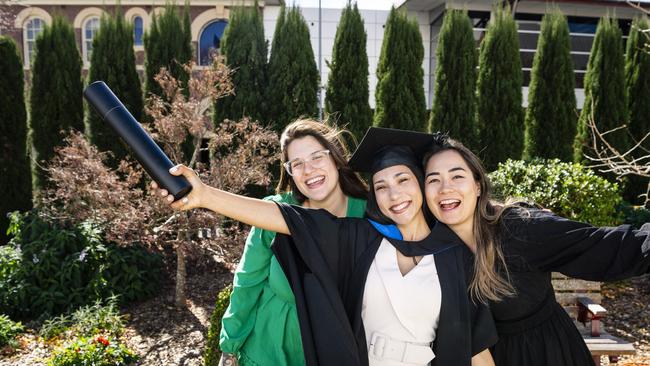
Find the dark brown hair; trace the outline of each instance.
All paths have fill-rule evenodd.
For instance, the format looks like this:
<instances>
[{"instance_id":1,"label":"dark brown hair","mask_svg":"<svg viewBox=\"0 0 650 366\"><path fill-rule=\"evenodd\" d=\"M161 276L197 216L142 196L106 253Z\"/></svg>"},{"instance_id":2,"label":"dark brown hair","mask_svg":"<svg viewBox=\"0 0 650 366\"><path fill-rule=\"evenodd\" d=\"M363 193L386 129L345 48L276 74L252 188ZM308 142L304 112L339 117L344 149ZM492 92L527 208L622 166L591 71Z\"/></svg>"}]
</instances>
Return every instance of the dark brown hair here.
<instances>
[{"instance_id":1,"label":"dark brown hair","mask_svg":"<svg viewBox=\"0 0 650 366\"><path fill-rule=\"evenodd\" d=\"M477 205L474 210L473 231L476 241L475 266L473 278L470 287L470 292L475 300L485 303L489 301L498 301L504 297L513 296L515 291L511 284L508 271L499 241L499 234L501 222L501 215L504 211L502 205L491 200L491 185L485 169L480 159L470 150L461 143L443 134L437 133L434 137L434 142L428 152L424 155L423 166L425 170L431 157L444 151L453 150L461 156L470 169L474 179L479 185L481 192L477 200Z\"/></svg>"},{"instance_id":2,"label":"dark brown hair","mask_svg":"<svg viewBox=\"0 0 650 366\"><path fill-rule=\"evenodd\" d=\"M280 179L276 189L277 193L285 192L290 190L297 201L301 203L305 201L306 197L300 192L292 178L284 169L283 164L288 161L288 157L287 148L294 140L305 137L310 136L314 138L326 149L330 151L330 155L334 161L339 173L339 184L344 194L348 196L365 199L367 195L367 186L358 174L351 169L347 164L349 153L344 141L343 135L351 133L344 129L339 128L326 122L320 122L310 119L299 119L289 124L284 130L280 138L281 152L281 168Z\"/></svg>"}]
</instances>

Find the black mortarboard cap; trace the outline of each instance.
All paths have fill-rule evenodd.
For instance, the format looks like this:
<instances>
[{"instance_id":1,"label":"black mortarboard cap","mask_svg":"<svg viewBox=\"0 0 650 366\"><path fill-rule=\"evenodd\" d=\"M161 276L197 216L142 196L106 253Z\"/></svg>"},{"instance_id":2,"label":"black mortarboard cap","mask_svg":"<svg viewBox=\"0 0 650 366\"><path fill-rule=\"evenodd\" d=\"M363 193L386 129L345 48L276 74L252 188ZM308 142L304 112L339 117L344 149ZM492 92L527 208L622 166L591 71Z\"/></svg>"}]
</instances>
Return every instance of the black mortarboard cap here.
<instances>
[{"instance_id":1,"label":"black mortarboard cap","mask_svg":"<svg viewBox=\"0 0 650 366\"><path fill-rule=\"evenodd\" d=\"M433 141L433 135L426 133L411 131L386 128L370 127L363 138L355 151L349 161L349 165L353 170L373 174L381 170L394 165L403 165L412 166L420 168L422 156Z\"/></svg>"}]
</instances>

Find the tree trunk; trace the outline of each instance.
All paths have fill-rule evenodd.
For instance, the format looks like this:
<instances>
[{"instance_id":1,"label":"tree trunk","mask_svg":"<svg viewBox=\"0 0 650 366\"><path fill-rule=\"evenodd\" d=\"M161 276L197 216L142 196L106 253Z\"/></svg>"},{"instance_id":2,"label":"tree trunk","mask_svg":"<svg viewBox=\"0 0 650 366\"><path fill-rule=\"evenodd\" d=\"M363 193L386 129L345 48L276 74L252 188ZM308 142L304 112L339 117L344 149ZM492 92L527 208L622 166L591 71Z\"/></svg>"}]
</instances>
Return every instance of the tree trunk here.
<instances>
[{"instance_id":1,"label":"tree trunk","mask_svg":"<svg viewBox=\"0 0 650 366\"><path fill-rule=\"evenodd\" d=\"M186 295L185 288L187 273L186 274L185 255L185 240L183 233L179 231L178 238L179 243L176 250L177 258L176 284L175 299L175 305L180 308L186 307Z\"/></svg>"}]
</instances>

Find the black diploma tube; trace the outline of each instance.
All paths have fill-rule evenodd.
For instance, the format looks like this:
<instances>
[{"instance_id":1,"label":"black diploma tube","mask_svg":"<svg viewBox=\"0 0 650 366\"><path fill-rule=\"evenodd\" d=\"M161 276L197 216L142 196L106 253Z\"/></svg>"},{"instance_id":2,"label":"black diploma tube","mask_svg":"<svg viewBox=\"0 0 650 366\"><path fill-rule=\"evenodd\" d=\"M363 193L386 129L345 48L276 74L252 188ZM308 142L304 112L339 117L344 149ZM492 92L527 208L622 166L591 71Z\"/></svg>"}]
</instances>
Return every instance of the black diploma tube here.
<instances>
[{"instance_id":1,"label":"black diploma tube","mask_svg":"<svg viewBox=\"0 0 650 366\"><path fill-rule=\"evenodd\" d=\"M84 90L84 97L132 150L136 158L150 176L158 183L160 187L166 189L177 200L189 193L192 187L184 176L172 176L169 171L174 165L168 157L146 132L107 85L102 81L95 81Z\"/></svg>"}]
</instances>

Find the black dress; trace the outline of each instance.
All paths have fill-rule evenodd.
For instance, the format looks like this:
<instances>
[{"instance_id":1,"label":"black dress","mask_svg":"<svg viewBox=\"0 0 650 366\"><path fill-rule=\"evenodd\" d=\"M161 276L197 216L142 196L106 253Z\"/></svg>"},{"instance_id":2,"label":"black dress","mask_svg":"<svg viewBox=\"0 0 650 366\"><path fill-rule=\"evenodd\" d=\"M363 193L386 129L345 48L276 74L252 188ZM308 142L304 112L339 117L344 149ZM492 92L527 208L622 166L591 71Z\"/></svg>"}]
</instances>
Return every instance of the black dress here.
<instances>
[{"instance_id":1,"label":"black dress","mask_svg":"<svg viewBox=\"0 0 650 366\"><path fill-rule=\"evenodd\" d=\"M497 326L499 341L491 350L497 366L587 366L595 364L580 334L566 312L556 301L551 281L551 272L559 272L571 277L587 280L600 281L618 280L646 273L650 266L650 223L637 232L626 225L612 228L600 228L562 218L547 212L534 209L512 208L504 213L500 240L512 283L517 295L492 304L491 309Z\"/></svg>"},{"instance_id":2,"label":"black dress","mask_svg":"<svg viewBox=\"0 0 650 366\"><path fill-rule=\"evenodd\" d=\"M290 205L278 204L292 236L277 235L272 248L287 277L295 294L306 365L345 366L368 365L368 352L361 314L362 302L366 277L383 237L367 220L350 218L340 219L323 210L312 210ZM471 254L463 243L449 228L441 224L433 227L430 236L419 242L406 242L389 238L390 243L407 256L434 254L442 292L442 303L439 323L432 348L436 356L430 364L436 366L449 365L470 366L471 357L496 343L496 330L488 307L474 304L468 296L467 285L471 279L472 267Z\"/></svg>"}]
</instances>

